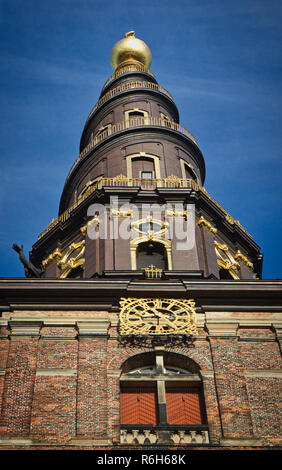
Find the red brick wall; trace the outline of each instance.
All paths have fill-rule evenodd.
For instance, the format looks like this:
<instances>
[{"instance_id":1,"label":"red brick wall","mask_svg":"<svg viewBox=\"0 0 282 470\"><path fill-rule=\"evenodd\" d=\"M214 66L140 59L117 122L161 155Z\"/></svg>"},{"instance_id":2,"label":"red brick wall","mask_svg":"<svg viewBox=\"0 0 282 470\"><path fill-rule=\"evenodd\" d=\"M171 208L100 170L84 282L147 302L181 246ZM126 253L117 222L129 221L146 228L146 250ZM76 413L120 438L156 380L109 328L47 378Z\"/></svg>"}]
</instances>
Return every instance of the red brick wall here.
<instances>
[{"instance_id":1,"label":"red brick wall","mask_svg":"<svg viewBox=\"0 0 282 470\"><path fill-rule=\"evenodd\" d=\"M58 440L63 441L75 435L76 431L76 387L77 355L78 345L76 337L76 332L75 328L47 327L41 329L41 337L38 348L37 372L36 376L32 408L31 434L38 441L49 441Z\"/></svg>"},{"instance_id":2,"label":"red brick wall","mask_svg":"<svg viewBox=\"0 0 282 470\"><path fill-rule=\"evenodd\" d=\"M111 337L88 333L79 334L75 327L58 326L40 328L40 336L3 336L0 345L0 362L2 389L1 437L28 437L38 443L62 443L77 439L110 439L119 442L120 404L119 374L126 360L153 349L148 347L126 346L119 344L115 326L110 329ZM281 426L279 422L279 379L276 373L281 367L280 347L272 328L240 328L235 335L228 337L208 336L203 328L193 345L188 346L181 344L167 347L167 351L189 358L201 371L207 418L211 443L218 444L221 438L260 438L266 444L278 444Z\"/></svg>"},{"instance_id":3,"label":"red brick wall","mask_svg":"<svg viewBox=\"0 0 282 470\"><path fill-rule=\"evenodd\" d=\"M22 436L29 435L33 393L35 379L37 356L38 337L15 336L11 337L5 377L2 405L1 422L1 433L9 435Z\"/></svg>"},{"instance_id":4,"label":"red brick wall","mask_svg":"<svg viewBox=\"0 0 282 470\"><path fill-rule=\"evenodd\" d=\"M226 339L211 339L211 346L214 364L216 385L219 402L220 411L222 419L222 425L224 437L249 437L253 436L251 417L246 386L246 382L242 367L242 363L238 351L238 344L237 339L227 341Z\"/></svg>"},{"instance_id":5,"label":"red brick wall","mask_svg":"<svg viewBox=\"0 0 282 470\"><path fill-rule=\"evenodd\" d=\"M0 344L0 411L2 406L2 401L4 389L6 367L8 356L9 347L8 332L6 327L1 327L0 330L0 337L1 335Z\"/></svg>"},{"instance_id":6,"label":"red brick wall","mask_svg":"<svg viewBox=\"0 0 282 470\"><path fill-rule=\"evenodd\" d=\"M38 442L45 441L51 442L54 441L63 441L68 440L75 435L76 431L76 378L67 376L41 376L36 378L32 413L31 432L32 437Z\"/></svg>"},{"instance_id":7,"label":"red brick wall","mask_svg":"<svg viewBox=\"0 0 282 470\"><path fill-rule=\"evenodd\" d=\"M79 339L78 364L77 391L77 434L84 437L105 436L107 432L107 378L106 374L107 356L107 341L106 337L83 337Z\"/></svg>"}]
</instances>

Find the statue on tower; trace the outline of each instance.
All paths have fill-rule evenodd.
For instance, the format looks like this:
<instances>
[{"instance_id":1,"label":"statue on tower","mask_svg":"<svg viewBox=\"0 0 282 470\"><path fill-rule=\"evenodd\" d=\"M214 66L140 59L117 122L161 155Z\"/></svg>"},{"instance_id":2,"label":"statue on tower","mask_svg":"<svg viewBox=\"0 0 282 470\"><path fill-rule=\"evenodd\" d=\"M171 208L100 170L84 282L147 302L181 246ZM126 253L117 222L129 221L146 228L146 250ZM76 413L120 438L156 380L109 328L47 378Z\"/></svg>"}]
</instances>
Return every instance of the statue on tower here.
<instances>
[{"instance_id":1,"label":"statue on tower","mask_svg":"<svg viewBox=\"0 0 282 470\"><path fill-rule=\"evenodd\" d=\"M12 247L19 255L20 260L22 263L24 267L25 274L27 278L41 278L44 272L43 268L36 268L31 262L27 260L23 252L23 246L22 244L20 248L15 242Z\"/></svg>"}]
</instances>

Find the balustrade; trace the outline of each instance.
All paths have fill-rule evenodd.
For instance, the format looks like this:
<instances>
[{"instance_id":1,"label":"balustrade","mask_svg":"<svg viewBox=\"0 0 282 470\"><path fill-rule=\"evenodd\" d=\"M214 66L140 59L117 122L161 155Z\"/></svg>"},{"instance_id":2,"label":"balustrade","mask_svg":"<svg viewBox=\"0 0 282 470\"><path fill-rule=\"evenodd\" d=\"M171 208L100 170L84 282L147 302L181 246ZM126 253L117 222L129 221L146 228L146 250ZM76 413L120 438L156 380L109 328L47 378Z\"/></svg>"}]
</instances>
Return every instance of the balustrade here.
<instances>
[{"instance_id":1,"label":"balustrade","mask_svg":"<svg viewBox=\"0 0 282 470\"><path fill-rule=\"evenodd\" d=\"M147 429L141 426L137 426L132 429L125 428L121 428L120 433L120 444L137 445L145 445L164 444L163 437L166 433L168 443L175 445L196 445L209 444L209 436L207 427L201 426L197 429L194 425L193 430L188 427L185 429L163 429L153 428Z\"/></svg>"},{"instance_id":2,"label":"balustrade","mask_svg":"<svg viewBox=\"0 0 282 470\"><path fill-rule=\"evenodd\" d=\"M241 228L250 238L252 238L239 222L231 217L222 206L212 199L204 188L199 186L193 179L182 179L175 176L171 176L167 178L151 179L129 178L128 177L121 175L111 178L102 178L88 188L80 198L67 209L57 218L52 220L48 227L40 234L38 235L38 239L42 238L47 233L60 222L65 222L71 215L74 209L90 196L91 193L98 189L102 189L104 187L138 187L143 190L154 190L157 188L167 188L188 189L192 189L196 191L200 191L204 194L220 208L223 212L227 221L231 224L234 224Z\"/></svg>"},{"instance_id":3,"label":"balustrade","mask_svg":"<svg viewBox=\"0 0 282 470\"><path fill-rule=\"evenodd\" d=\"M191 133L179 124L168 120L157 117L153 117L149 116L141 117L131 118L115 124L96 135L82 151L75 161L71 168L67 177L67 181L76 166L85 156L89 152L98 144L110 136L118 133L122 131L130 128L134 128L146 126L151 126L162 127L176 131L184 135L194 142L198 146L197 142Z\"/></svg>"},{"instance_id":4,"label":"balustrade","mask_svg":"<svg viewBox=\"0 0 282 470\"><path fill-rule=\"evenodd\" d=\"M162 93L169 97L173 101L171 94L164 88L159 85L152 82L144 81L134 81L130 82L124 83L114 88L105 94L95 105L88 116L87 121L89 120L95 111L97 109L108 100L113 97L131 89L140 88L151 89Z\"/></svg>"},{"instance_id":5,"label":"balustrade","mask_svg":"<svg viewBox=\"0 0 282 470\"><path fill-rule=\"evenodd\" d=\"M111 178L102 178L88 188L80 198L61 214L57 219L53 219L47 228L42 233L38 235L38 239L40 239L56 225L60 222L66 221L70 216L73 210L78 206L86 199L88 198L91 193L98 189L102 189L104 187L138 187L143 190L153 190L158 187L167 188L184 188L198 190L199 188L198 184L191 179L181 179L173 176L173 177L154 179L128 178L122 175Z\"/></svg>"},{"instance_id":6,"label":"balustrade","mask_svg":"<svg viewBox=\"0 0 282 470\"><path fill-rule=\"evenodd\" d=\"M153 77L155 78L154 74L148 69L142 65L140 64L132 64L130 65L122 66L110 76L103 86L104 90L108 85L110 83L117 78L126 73L131 72L137 71L138 72L143 72L147 73Z\"/></svg>"}]
</instances>

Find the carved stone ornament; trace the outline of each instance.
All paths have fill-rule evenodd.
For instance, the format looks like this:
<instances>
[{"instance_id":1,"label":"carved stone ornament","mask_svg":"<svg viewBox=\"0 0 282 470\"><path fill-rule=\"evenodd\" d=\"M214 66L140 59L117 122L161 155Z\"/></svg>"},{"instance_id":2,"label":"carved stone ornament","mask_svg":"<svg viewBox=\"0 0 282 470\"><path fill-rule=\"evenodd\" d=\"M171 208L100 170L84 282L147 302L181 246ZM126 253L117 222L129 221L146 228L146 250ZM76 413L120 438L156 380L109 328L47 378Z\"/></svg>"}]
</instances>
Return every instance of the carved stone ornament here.
<instances>
[{"instance_id":1,"label":"carved stone ornament","mask_svg":"<svg viewBox=\"0 0 282 470\"><path fill-rule=\"evenodd\" d=\"M192 299L187 300L185 299L133 298L122 298L120 301L120 335L130 335L134 334L139 335L197 335L195 303Z\"/></svg>"}]
</instances>

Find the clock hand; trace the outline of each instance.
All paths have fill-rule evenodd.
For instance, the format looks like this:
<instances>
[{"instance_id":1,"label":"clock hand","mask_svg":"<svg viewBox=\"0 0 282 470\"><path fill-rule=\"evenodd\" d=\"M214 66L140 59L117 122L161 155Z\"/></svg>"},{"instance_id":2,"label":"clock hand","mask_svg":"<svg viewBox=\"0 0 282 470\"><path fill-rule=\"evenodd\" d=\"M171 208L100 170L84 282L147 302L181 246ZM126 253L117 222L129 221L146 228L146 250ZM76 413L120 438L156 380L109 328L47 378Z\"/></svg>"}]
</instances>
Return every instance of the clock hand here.
<instances>
[{"instance_id":1,"label":"clock hand","mask_svg":"<svg viewBox=\"0 0 282 470\"><path fill-rule=\"evenodd\" d=\"M160 318L164 319L166 322L168 324L175 329L177 329L177 326L168 319L162 314L155 309L156 308L150 307L150 310L154 311L157 317L158 316Z\"/></svg>"}]
</instances>

